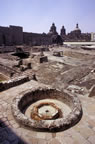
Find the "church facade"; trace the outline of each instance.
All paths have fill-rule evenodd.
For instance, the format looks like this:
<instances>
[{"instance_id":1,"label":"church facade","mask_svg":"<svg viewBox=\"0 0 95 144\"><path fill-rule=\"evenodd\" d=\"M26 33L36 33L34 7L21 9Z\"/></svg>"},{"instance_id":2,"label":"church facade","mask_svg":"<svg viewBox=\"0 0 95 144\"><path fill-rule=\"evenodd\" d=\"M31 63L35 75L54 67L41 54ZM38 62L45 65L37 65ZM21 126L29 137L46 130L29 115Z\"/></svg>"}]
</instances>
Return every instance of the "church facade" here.
<instances>
[{"instance_id":1,"label":"church facade","mask_svg":"<svg viewBox=\"0 0 95 144\"><path fill-rule=\"evenodd\" d=\"M62 41L91 41L91 34L89 33L82 33L80 29L79 28L78 23L76 26L75 30L71 31L70 33L66 34L66 30L64 26L63 25L60 31L60 33L59 35L57 31L54 22L50 28L49 32L47 34L45 33L40 34L36 33L23 32L23 28L19 26L0 27L0 46L4 45L8 46L15 45L24 45L22 44L31 45L49 45L55 43L60 43L60 44L64 42Z\"/></svg>"}]
</instances>

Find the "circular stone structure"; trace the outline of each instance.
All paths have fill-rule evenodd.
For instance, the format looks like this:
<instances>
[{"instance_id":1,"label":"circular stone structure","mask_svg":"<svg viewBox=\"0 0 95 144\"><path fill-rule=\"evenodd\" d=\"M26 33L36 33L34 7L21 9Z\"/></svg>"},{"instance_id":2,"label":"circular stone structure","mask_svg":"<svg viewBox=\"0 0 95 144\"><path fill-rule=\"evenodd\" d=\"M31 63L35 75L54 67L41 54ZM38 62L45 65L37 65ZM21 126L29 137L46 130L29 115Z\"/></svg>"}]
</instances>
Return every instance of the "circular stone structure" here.
<instances>
[{"instance_id":1,"label":"circular stone structure","mask_svg":"<svg viewBox=\"0 0 95 144\"><path fill-rule=\"evenodd\" d=\"M82 113L82 109L80 101L77 96L74 96L65 92L50 88L46 87L42 87L44 88L41 88L29 90L18 96L13 100L12 109L13 114L17 121L22 124L29 127L38 129L49 130L55 130L56 128L56 131L64 130L74 125L81 119Z\"/></svg>"}]
</instances>

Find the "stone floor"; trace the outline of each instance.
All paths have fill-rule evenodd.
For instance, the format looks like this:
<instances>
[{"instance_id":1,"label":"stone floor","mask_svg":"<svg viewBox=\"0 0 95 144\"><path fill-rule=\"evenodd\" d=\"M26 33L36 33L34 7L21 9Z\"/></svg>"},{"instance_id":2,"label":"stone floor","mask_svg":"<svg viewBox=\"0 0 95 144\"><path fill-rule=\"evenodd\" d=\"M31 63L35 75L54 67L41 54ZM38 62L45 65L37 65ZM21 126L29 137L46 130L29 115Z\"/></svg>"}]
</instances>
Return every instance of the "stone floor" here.
<instances>
[{"instance_id":1,"label":"stone floor","mask_svg":"<svg viewBox=\"0 0 95 144\"><path fill-rule=\"evenodd\" d=\"M71 128L67 130L62 132L52 133L44 132L40 132L34 131L28 128L23 127L23 126L18 124L15 120L11 112L11 104L14 97L15 97L24 91L28 89L31 89L36 86L37 87L40 85L36 82L32 81L29 82L28 82L19 86L12 88L0 93L0 144L25 144L23 143L30 144L95 144L95 99L93 98L89 98L81 95L79 97L82 103L83 110L83 114L82 118L78 124Z\"/></svg>"}]
</instances>

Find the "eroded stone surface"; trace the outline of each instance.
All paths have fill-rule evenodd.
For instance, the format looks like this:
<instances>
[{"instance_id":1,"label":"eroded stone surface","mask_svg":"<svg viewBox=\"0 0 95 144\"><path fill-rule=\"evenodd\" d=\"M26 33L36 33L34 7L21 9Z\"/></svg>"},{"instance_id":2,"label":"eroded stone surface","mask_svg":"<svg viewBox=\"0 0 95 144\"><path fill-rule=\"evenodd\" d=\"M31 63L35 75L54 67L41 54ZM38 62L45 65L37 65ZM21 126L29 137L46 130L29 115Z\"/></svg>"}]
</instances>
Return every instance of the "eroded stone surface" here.
<instances>
[{"instance_id":1,"label":"eroded stone surface","mask_svg":"<svg viewBox=\"0 0 95 144\"><path fill-rule=\"evenodd\" d=\"M29 81L29 77L25 76L22 76L20 77L6 81L0 83L0 91L3 91L10 88L24 83L28 81Z\"/></svg>"},{"instance_id":2,"label":"eroded stone surface","mask_svg":"<svg viewBox=\"0 0 95 144\"><path fill-rule=\"evenodd\" d=\"M58 113L58 110L53 107L54 106L49 105L45 105L41 107L38 109L38 115L41 117L45 116L46 117L51 117L52 120L52 117Z\"/></svg>"},{"instance_id":3,"label":"eroded stone surface","mask_svg":"<svg viewBox=\"0 0 95 144\"><path fill-rule=\"evenodd\" d=\"M50 88L50 87L42 85L44 86L37 88L33 88L33 90L31 90L27 91L22 94L18 96L13 100L12 109L13 114L16 119L19 123L24 125L27 126L32 127L30 128L45 129L52 130L56 128L56 129L60 130L60 128L66 129L77 123L80 119L82 115L82 109L81 104L77 96L69 95L68 93L59 91L55 89ZM61 119L60 117L54 120L51 119L47 120L43 118L41 120L39 117L37 114L37 108L35 107L34 113L35 118L33 119L33 114L32 117L31 118L27 117L24 113L26 106L30 104L31 103L32 105L34 101L38 101L42 99L46 99L49 98L56 99L65 103L70 106L71 110L71 113L70 113L65 117L62 115ZM38 118L36 117L38 116Z\"/></svg>"},{"instance_id":4,"label":"eroded stone surface","mask_svg":"<svg viewBox=\"0 0 95 144\"><path fill-rule=\"evenodd\" d=\"M21 144L34 144L38 143L37 144L41 143L50 144L51 142L55 142L55 140L60 143L63 144L69 144L67 143L76 144L84 143L87 144L94 144L95 126L95 99L86 97L83 95L84 96L79 96L82 103L83 113L82 119L81 120L78 124L71 128L63 132L52 133L44 132L39 132L28 129L19 125L19 127L15 128L13 126L14 124L18 124L15 120L11 112L11 108L10 107L13 99L19 94L23 93L27 90L29 89L33 89L33 87L39 87L39 86L36 82L32 81L31 81L24 84L7 90L1 93L0 94L0 104L2 111L1 113L0 111L0 134L5 131L5 135L7 132L7 136L9 137L3 136L5 137L1 143L1 144L7 141L11 144L14 144L19 142ZM8 106L7 110L2 107L3 103L5 106L5 102ZM5 125L5 123L8 118L9 126ZM87 136L85 132L85 131L89 131L89 133ZM86 140L86 136L88 137ZM14 92L15 90L15 94ZM2 128L1 125L2 124ZM83 131L84 129L84 133ZM41 84L40 85L41 87ZM2 120L2 123L1 122Z\"/></svg>"},{"instance_id":5,"label":"eroded stone surface","mask_svg":"<svg viewBox=\"0 0 95 144\"><path fill-rule=\"evenodd\" d=\"M50 120L57 119L60 115L61 111L53 102L52 104L50 99L50 103L49 101L48 103L46 99L45 102L39 103L37 106L35 103L31 110L30 114L32 119L39 120Z\"/></svg>"},{"instance_id":6,"label":"eroded stone surface","mask_svg":"<svg viewBox=\"0 0 95 144\"><path fill-rule=\"evenodd\" d=\"M36 106L34 105L39 105L41 103L46 103L46 102L50 103L50 102L58 106L56 107L60 109L58 110L61 110L61 116L60 114L61 118L63 114L63 117L66 117L71 111L70 107L64 103L63 103L60 101L53 99L42 99L44 100L40 100L35 103L34 103L31 105L26 109L25 114L27 117L31 118L31 114L30 116L31 111L33 108L34 107Z\"/></svg>"}]
</instances>

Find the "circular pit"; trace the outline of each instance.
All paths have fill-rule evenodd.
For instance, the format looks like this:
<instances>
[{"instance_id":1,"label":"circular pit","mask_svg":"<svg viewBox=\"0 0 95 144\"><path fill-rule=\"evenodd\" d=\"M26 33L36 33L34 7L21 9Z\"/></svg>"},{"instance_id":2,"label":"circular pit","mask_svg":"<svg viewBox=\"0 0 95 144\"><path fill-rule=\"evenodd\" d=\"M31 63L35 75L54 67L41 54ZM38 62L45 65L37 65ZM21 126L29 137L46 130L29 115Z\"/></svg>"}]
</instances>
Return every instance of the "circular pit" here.
<instances>
[{"instance_id":1,"label":"circular pit","mask_svg":"<svg viewBox=\"0 0 95 144\"><path fill-rule=\"evenodd\" d=\"M17 121L22 124L29 127L42 130L50 130L48 131L54 130L58 131L67 129L76 124L81 119L82 113L82 109L80 101L77 96L74 96L66 92L62 92L58 90L50 88L45 87L43 88L35 89L27 91L25 93L18 96L13 100L12 109L13 114Z\"/></svg>"}]
</instances>

